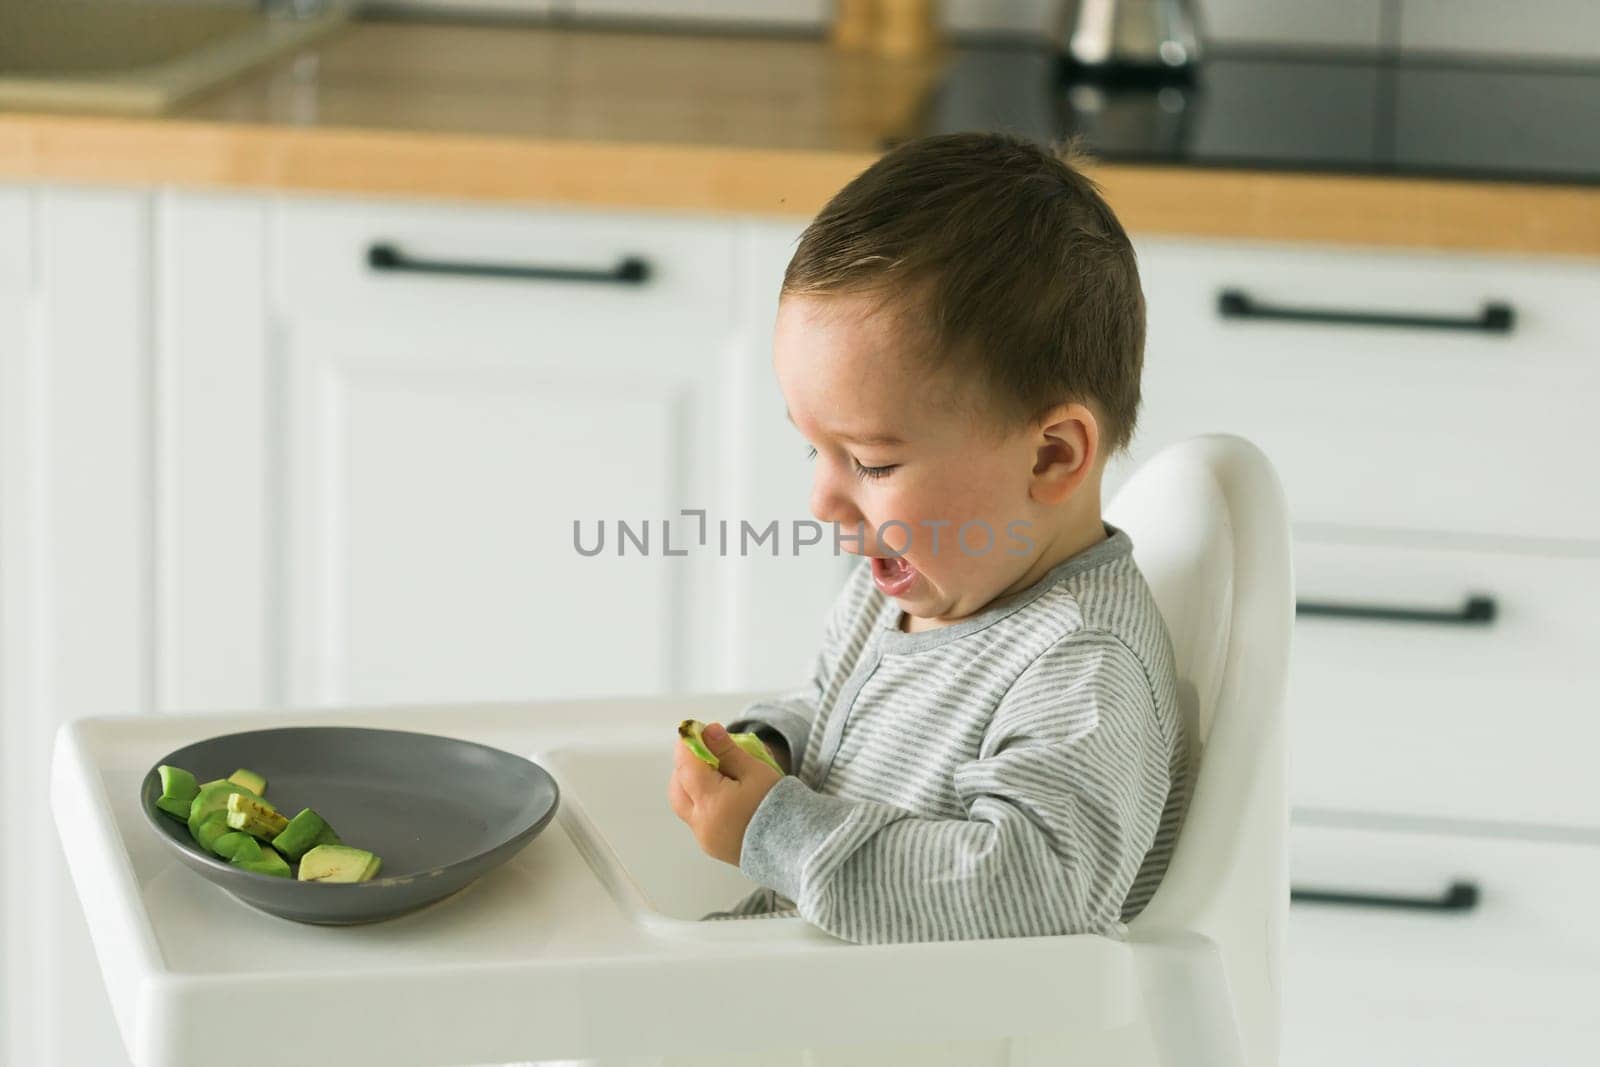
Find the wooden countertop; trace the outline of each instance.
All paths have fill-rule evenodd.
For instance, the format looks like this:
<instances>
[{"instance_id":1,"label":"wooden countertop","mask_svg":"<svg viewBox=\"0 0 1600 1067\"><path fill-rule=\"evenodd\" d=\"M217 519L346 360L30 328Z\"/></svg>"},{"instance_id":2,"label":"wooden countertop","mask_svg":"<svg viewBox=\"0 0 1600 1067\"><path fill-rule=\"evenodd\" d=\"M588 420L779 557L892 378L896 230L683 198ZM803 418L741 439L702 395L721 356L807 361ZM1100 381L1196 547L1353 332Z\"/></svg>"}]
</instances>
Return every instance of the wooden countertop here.
<instances>
[{"instance_id":1,"label":"wooden countertop","mask_svg":"<svg viewBox=\"0 0 1600 1067\"><path fill-rule=\"evenodd\" d=\"M0 112L0 179L236 188L774 215L808 216L879 154L884 139L914 134L919 109L938 79L943 60L886 60L837 51L820 40L408 22L359 22L155 119ZM1600 187L1098 164L1091 170L1129 230L1141 233L1600 256Z\"/></svg>"}]
</instances>

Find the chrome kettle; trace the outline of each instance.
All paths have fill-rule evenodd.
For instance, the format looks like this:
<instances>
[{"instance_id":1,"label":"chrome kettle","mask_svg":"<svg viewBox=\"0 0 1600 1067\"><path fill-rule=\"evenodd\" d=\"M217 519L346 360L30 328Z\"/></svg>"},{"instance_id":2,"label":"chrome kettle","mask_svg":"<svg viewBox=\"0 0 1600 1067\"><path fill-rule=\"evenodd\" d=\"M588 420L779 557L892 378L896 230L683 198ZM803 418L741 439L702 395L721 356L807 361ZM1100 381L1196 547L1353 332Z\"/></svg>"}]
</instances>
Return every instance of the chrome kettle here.
<instances>
[{"instance_id":1,"label":"chrome kettle","mask_svg":"<svg viewBox=\"0 0 1600 1067\"><path fill-rule=\"evenodd\" d=\"M1186 80L1192 76L1201 54L1198 25L1192 0L1062 0L1056 35L1056 46L1062 68L1072 74L1159 80Z\"/></svg>"}]
</instances>

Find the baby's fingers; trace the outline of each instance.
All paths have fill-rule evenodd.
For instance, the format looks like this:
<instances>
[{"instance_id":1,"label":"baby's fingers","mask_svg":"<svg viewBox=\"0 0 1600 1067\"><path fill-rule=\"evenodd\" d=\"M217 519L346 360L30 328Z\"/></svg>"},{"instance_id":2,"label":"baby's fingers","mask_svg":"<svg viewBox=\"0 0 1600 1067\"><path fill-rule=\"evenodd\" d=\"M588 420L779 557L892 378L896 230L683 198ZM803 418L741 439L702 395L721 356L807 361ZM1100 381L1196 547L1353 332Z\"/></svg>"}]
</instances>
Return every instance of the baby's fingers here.
<instances>
[{"instance_id":1,"label":"baby's fingers","mask_svg":"<svg viewBox=\"0 0 1600 1067\"><path fill-rule=\"evenodd\" d=\"M684 745L679 743L675 755L675 778L692 800L709 788L711 783L719 779L721 775L693 753Z\"/></svg>"},{"instance_id":2,"label":"baby's fingers","mask_svg":"<svg viewBox=\"0 0 1600 1067\"><path fill-rule=\"evenodd\" d=\"M693 810L693 802L683 787L676 772L668 782L668 797L669 803L675 815L683 821L688 822Z\"/></svg>"},{"instance_id":3,"label":"baby's fingers","mask_svg":"<svg viewBox=\"0 0 1600 1067\"><path fill-rule=\"evenodd\" d=\"M674 762L678 772L697 764L701 766L707 766L701 761L680 741L675 744Z\"/></svg>"}]
</instances>

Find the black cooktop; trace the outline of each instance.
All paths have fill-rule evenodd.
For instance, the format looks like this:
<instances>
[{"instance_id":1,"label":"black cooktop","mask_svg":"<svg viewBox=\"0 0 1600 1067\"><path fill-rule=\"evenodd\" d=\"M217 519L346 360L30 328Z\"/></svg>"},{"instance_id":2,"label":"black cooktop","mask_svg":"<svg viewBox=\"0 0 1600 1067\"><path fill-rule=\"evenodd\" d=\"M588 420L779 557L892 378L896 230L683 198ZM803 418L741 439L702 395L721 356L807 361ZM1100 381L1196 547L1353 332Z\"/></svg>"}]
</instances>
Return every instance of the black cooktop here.
<instances>
[{"instance_id":1,"label":"black cooktop","mask_svg":"<svg viewBox=\"0 0 1600 1067\"><path fill-rule=\"evenodd\" d=\"M1071 78L1058 69L1052 52L1034 44L965 45L953 53L946 76L925 107L920 133L996 128L1047 141L1081 133L1090 152L1104 161L1431 177L1486 178L1577 184L1600 184L1600 66L1548 66L1374 55L1292 55L1240 51L1208 53L1191 84L1125 85Z\"/></svg>"}]
</instances>

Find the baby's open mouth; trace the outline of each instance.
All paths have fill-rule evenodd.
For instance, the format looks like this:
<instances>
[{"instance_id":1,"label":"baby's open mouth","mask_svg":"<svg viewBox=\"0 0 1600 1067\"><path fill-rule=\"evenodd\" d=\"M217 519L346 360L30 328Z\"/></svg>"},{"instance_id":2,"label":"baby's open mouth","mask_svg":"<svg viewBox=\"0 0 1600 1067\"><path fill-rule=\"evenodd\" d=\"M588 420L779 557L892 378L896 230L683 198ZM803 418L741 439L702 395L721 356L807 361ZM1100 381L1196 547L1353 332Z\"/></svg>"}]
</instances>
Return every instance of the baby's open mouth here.
<instances>
[{"instance_id":1,"label":"baby's open mouth","mask_svg":"<svg viewBox=\"0 0 1600 1067\"><path fill-rule=\"evenodd\" d=\"M874 582L878 589L888 597L904 597L919 576L916 568L903 558L871 557L871 563Z\"/></svg>"}]
</instances>

